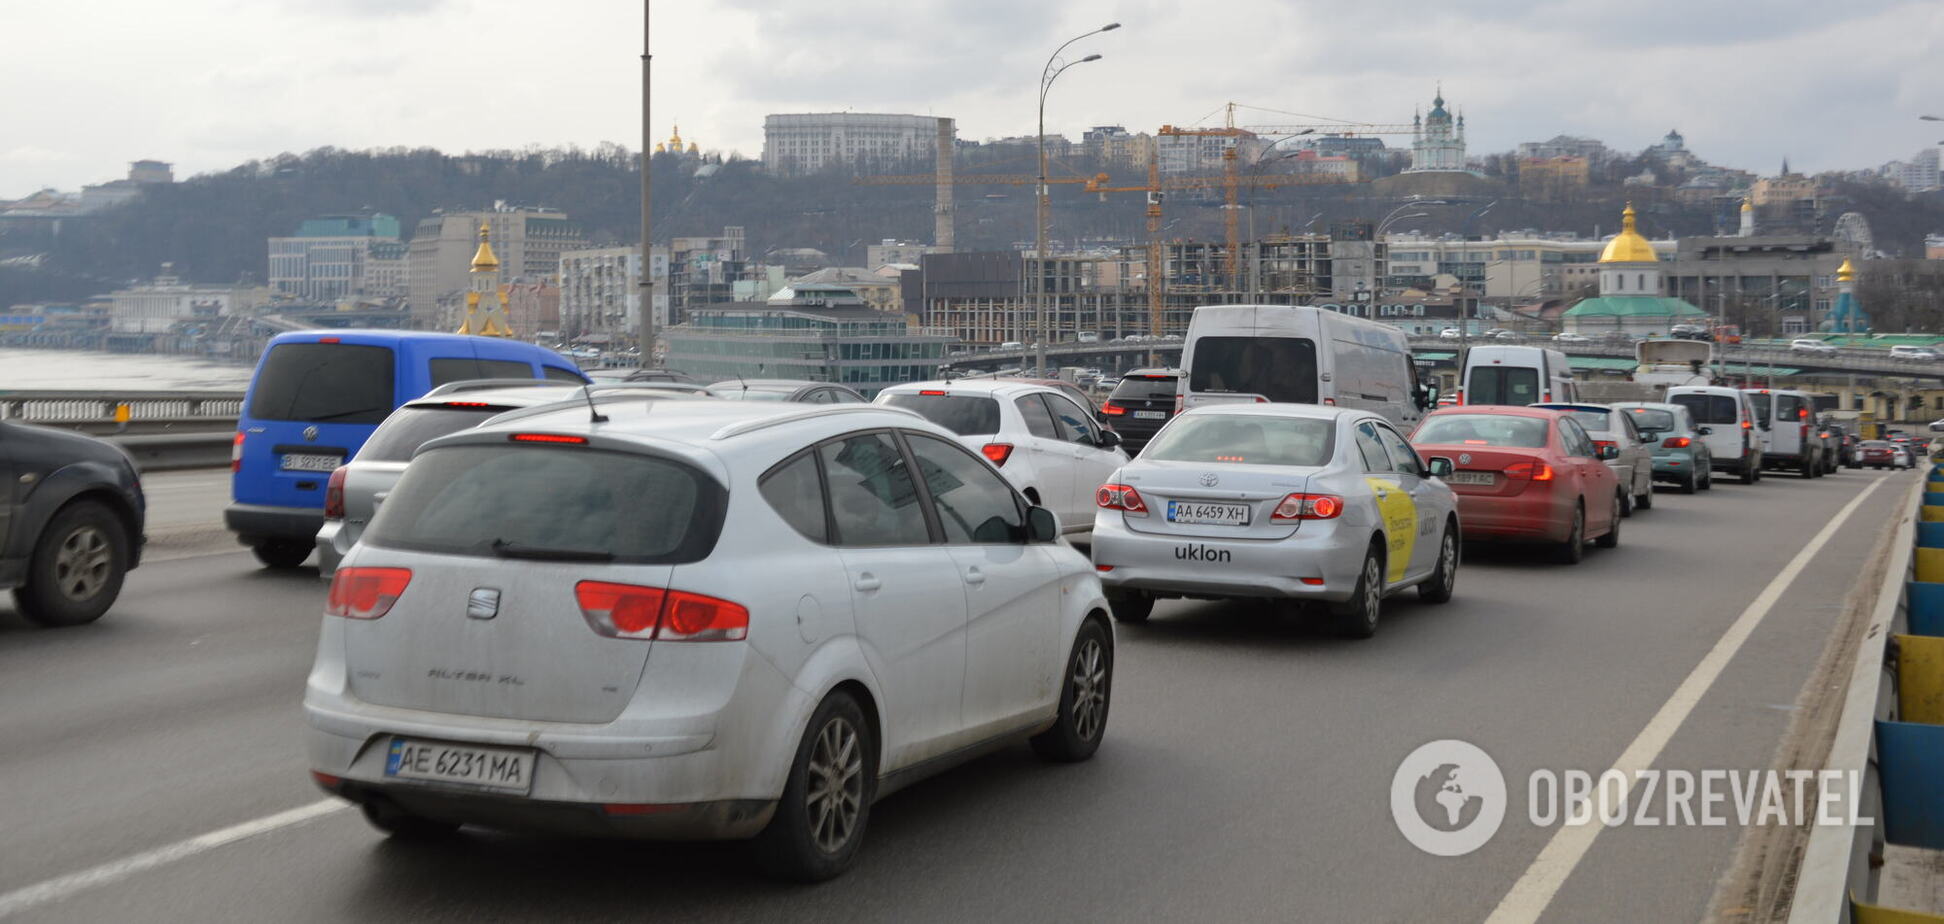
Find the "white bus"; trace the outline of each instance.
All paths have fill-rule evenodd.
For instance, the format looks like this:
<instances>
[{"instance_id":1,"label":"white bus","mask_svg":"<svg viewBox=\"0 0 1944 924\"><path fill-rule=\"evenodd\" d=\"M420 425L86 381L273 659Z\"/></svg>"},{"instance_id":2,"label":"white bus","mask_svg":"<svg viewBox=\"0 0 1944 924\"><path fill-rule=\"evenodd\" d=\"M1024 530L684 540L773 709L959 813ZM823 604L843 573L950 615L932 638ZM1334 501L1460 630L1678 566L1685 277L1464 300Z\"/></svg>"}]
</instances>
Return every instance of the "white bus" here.
<instances>
[{"instance_id":1,"label":"white bus","mask_svg":"<svg viewBox=\"0 0 1944 924\"><path fill-rule=\"evenodd\" d=\"M1200 306L1194 310L1183 346L1183 372L1177 405L1182 409L1217 402L1254 401L1329 405L1371 410L1408 430L1435 401L1435 390L1420 385L1405 332L1393 326L1311 306L1251 305Z\"/></svg>"}]
</instances>

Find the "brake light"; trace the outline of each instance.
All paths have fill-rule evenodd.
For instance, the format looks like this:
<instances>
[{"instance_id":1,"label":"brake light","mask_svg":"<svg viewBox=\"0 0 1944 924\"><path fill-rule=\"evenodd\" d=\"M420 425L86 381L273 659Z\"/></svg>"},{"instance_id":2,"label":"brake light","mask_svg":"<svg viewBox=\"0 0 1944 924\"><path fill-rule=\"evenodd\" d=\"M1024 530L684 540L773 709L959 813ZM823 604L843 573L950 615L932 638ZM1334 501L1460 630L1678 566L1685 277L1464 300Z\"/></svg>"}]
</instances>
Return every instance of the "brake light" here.
<instances>
[{"instance_id":1,"label":"brake light","mask_svg":"<svg viewBox=\"0 0 1944 924\"><path fill-rule=\"evenodd\" d=\"M1801 419L1808 419L1809 413L1806 407L1798 407L1798 417Z\"/></svg>"},{"instance_id":2,"label":"brake light","mask_svg":"<svg viewBox=\"0 0 1944 924\"><path fill-rule=\"evenodd\" d=\"M447 407L482 408L488 408L493 406L486 402L447 401L442 404Z\"/></svg>"},{"instance_id":3,"label":"brake light","mask_svg":"<svg viewBox=\"0 0 1944 924\"><path fill-rule=\"evenodd\" d=\"M1099 507L1105 509L1118 509L1130 514L1145 515L1149 512L1143 499L1136 489L1127 485L1108 483L1101 486L1096 492L1096 502Z\"/></svg>"},{"instance_id":4,"label":"brake light","mask_svg":"<svg viewBox=\"0 0 1944 924\"><path fill-rule=\"evenodd\" d=\"M948 394L945 390L922 390L918 393L923 396L944 396Z\"/></svg>"},{"instance_id":5,"label":"brake light","mask_svg":"<svg viewBox=\"0 0 1944 924\"><path fill-rule=\"evenodd\" d=\"M339 569L335 572L327 596L326 614L344 618L368 620L381 618L388 613L410 583L411 573L408 569L353 567Z\"/></svg>"},{"instance_id":6,"label":"brake light","mask_svg":"<svg viewBox=\"0 0 1944 924\"><path fill-rule=\"evenodd\" d=\"M1752 429L1753 426L1751 420L1744 419L1741 423L1741 428L1745 430Z\"/></svg>"},{"instance_id":7,"label":"brake light","mask_svg":"<svg viewBox=\"0 0 1944 924\"><path fill-rule=\"evenodd\" d=\"M316 342L323 344L337 344L341 342L341 338L333 336L328 337L322 337Z\"/></svg>"},{"instance_id":8,"label":"brake light","mask_svg":"<svg viewBox=\"0 0 1944 924\"><path fill-rule=\"evenodd\" d=\"M1455 392L1456 398L1455 405L1465 405L1465 393L1462 388Z\"/></svg>"},{"instance_id":9,"label":"brake light","mask_svg":"<svg viewBox=\"0 0 1944 924\"><path fill-rule=\"evenodd\" d=\"M1617 449L1617 442L1608 440L1594 440L1593 443L1596 449Z\"/></svg>"},{"instance_id":10,"label":"brake light","mask_svg":"<svg viewBox=\"0 0 1944 924\"><path fill-rule=\"evenodd\" d=\"M240 431L234 435L232 446L231 471L235 473L240 471L245 435Z\"/></svg>"},{"instance_id":11,"label":"brake light","mask_svg":"<svg viewBox=\"0 0 1944 924\"><path fill-rule=\"evenodd\" d=\"M1301 520L1334 518L1342 512L1343 502L1339 496L1320 494L1291 493L1278 503L1271 516L1271 520Z\"/></svg>"},{"instance_id":12,"label":"brake light","mask_svg":"<svg viewBox=\"0 0 1944 924\"><path fill-rule=\"evenodd\" d=\"M508 438L512 441L517 442L556 444L585 445L588 441L586 437L560 434L528 433L515 433Z\"/></svg>"},{"instance_id":13,"label":"brake light","mask_svg":"<svg viewBox=\"0 0 1944 924\"><path fill-rule=\"evenodd\" d=\"M1685 448L1690 446L1692 441L1689 437L1682 436L1668 438L1662 441L1661 445L1666 448Z\"/></svg>"},{"instance_id":14,"label":"brake light","mask_svg":"<svg viewBox=\"0 0 1944 924\"><path fill-rule=\"evenodd\" d=\"M1549 389L1543 393L1543 403L1551 403L1553 400L1552 394Z\"/></svg>"},{"instance_id":15,"label":"brake light","mask_svg":"<svg viewBox=\"0 0 1944 924\"><path fill-rule=\"evenodd\" d=\"M1127 413L1127 409L1114 403L1111 400L1102 404L1101 409L1102 414L1118 416Z\"/></svg>"},{"instance_id":16,"label":"brake light","mask_svg":"<svg viewBox=\"0 0 1944 924\"><path fill-rule=\"evenodd\" d=\"M1819 432L1819 438L1824 439L1830 438L1831 434L1827 432Z\"/></svg>"},{"instance_id":17,"label":"brake light","mask_svg":"<svg viewBox=\"0 0 1944 924\"><path fill-rule=\"evenodd\" d=\"M1502 472L1511 480L1550 481L1555 477L1554 470L1545 462L1525 461L1508 465Z\"/></svg>"},{"instance_id":18,"label":"brake light","mask_svg":"<svg viewBox=\"0 0 1944 924\"><path fill-rule=\"evenodd\" d=\"M341 519L345 517L344 488L348 467L340 466L333 471L327 482L323 511L323 516L327 519Z\"/></svg>"},{"instance_id":19,"label":"brake light","mask_svg":"<svg viewBox=\"0 0 1944 924\"><path fill-rule=\"evenodd\" d=\"M595 581L580 581L575 588L576 599L585 620L596 633L611 638L675 641L730 641L746 639L749 620L748 609L731 601L683 591Z\"/></svg>"},{"instance_id":20,"label":"brake light","mask_svg":"<svg viewBox=\"0 0 1944 924\"><path fill-rule=\"evenodd\" d=\"M1002 467L1009 458L1014 448L1012 444L1000 443L988 443L981 447L981 453L996 466Z\"/></svg>"},{"instance_id":21,"label":"brake light","mask_svg":"<svg viewBox=\"0 0 1944 924\"><path fill-rule=\"evenodd\" d=\"M1337 403L1335 397L1325 397L1323 400L1323 404L1329 406L1335 406ZM1257 403L1268 403L1268 399L1261 397L1257 397Z\"/></svg>"}]
</instances>

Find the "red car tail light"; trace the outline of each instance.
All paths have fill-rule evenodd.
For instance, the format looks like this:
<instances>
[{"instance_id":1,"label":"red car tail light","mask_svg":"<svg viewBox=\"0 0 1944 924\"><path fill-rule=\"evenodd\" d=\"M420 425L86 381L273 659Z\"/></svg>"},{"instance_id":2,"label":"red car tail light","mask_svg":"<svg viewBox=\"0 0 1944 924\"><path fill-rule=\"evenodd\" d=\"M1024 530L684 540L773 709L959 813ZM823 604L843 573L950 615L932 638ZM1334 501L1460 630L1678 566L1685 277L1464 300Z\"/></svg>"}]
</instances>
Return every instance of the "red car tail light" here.
<instances>
[{"instance_id":1,"label":"red car tail light","mask_svg":"<svg viewBox=\"0 0 1944 924\"><path fill-rule=\"evenodd\" d=\"M726 600L682 591L669 591L664 599L662 617L655 638L666 641L738 641L747 639L749 620L748 608Z\"/></svg>"},{"instance_id":2,"label":"red car tail light","mask_svg":"<svg viewBox=\"0 0 1944 924\"><path fill-rule=\"evenodd\" d=\"M1507 478L1512 480L1551 481L1555 476L1554 470L1545 462L1525 461L1508 465L1503 471Z\"/></svg>"},{"instance_id":3,"label":"red car tail light","mask_svg":"<svg viewBox=\"0 0 1944 924\"><path fill-rule=\"evenodd\" d=\"M1336 518L1343 510L1342 498L1333 495L1293 493L1288 495L1280 502L1272 513L1271 520L1303 520Z\"/></svg>"},{"instance_id":4,"label":"red car tail light","mask_svg":"<svg viewBox=\"0 0 1944 924\"><path fill-rule=\"evenodd\" d=\"M327 595L326 614L352 619L378 619L387 614L411 582L411 570L399 568L339 568L335 573Z\"/></svg>"},{"instance_id":5,"label":"red car tail light","mask_svg":"<svg viewBox=\"0 0 1944 924\"><path fill-rule=\"evenodd\" d=\"M344 490L348 467L340 466L331 473L327 482L323 508L324 519L341 519L345 518Z\"/></svg>"},{"instance_id":6,"label":"red car tail light","mask_svg":"<svg viewBox=\"0 0 1944 924\"><path fill-rule=\"evenodd\" d=\"M1593 444L1596 450L1609 449L1618 449L1617 442L1609 440L1592 440Z\"/></svg>"},{"instance_id":7,"label":"red car tail light","mask_svg":"<svg viewBox=\"0 0 1944 924\"><path fill-rule=\"evenodd\" d=\"M245 434L240 431L235 434L232 444L231 470L234 474L240 470L245 439Z\"/></svg>"},{"instance_id":8,"label":"red car tail light","mask_svg":"<svg viewBox=\"0 0 1944 924\"><path fill-rule=\"evenodd\" d=\"M1000 443L988 443L981 447L982 454L992 462L995 466L1002 467L1009 458L1014 448L1012 444Z\"/></svg>"},{"instance_id":9,"label":"red car tail light","mask_svg":"<svg viewBox=\"0 0 1944 924\"><path fill-rule=\"evenodd\" d=\"M1127 409L1114 403L1110 400L1102 404L1101 411L1103 414L1116 416L1127 414Z\"/></svg>"},{"instance_id":10,"label":"red car tail light","mask_svg":"<svg viewBox=\"0 0 1944 924\"><path fill-rule=\"evenodd\" d=\"M1686 448L1690 446L1692 442L1691 438L1683 436L1671 437L1662 441L1661 445L1666 448Z\"/></svg>"},{"instance_id":11,"label":"red car tail light","mask_svg":"<svg viewBox=\"0 0 1944 924\"><path fill-rule=\"evenodd\" d=\"M928 389L919 391L920 396L946 396L947 392L943 390Z\"/></svg>"},{"instance_id":12,"label":"red car tail light","mask_svg":"<svg viewBox=\"0 0 1944 924\"><path fill-rule=\"evenodd\" d=\"M667 591L660 588L594 581L581 581L575 585L576 600L587 623L598 634L609 637L646 640L652 639L659 623Z\"/></svg>"},{"instance_id":13,"label":"red car tail light","mask_svg":"<svg viewBox=\"0 0 1944 924\"><path fill-rule=\"evenodd\" d=\"M585 445L589 442L586 437L572 435L539 433L515 433L508 438L512 441L517 442L580 445Z\"/></svg>"},{"instance_id":14,"label":"red car tail light","mask_svg":"<svg viewBox=\"0 0 1944 924\"><path fill-rule=\"evenodd\" d=\"M1120 484L1108 483L1101 486L1096 493L1097 506L1104 509L1117 509L1129 513L1140 515L1148 514L1148 510L1141 495L1133 487Z\"/></svg>"}]
</instances>

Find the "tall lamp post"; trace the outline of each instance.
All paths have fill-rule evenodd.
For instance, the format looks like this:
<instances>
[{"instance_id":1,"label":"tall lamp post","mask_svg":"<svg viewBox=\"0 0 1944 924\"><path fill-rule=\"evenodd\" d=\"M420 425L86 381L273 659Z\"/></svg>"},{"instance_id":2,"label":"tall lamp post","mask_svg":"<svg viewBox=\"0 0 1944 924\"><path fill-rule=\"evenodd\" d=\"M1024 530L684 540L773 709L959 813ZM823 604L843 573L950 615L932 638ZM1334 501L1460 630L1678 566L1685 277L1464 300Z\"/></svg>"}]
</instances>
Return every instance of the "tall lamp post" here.
<instances>
[{"instance_id":1,"label":"tall lamp post","mask_svg":"<svg viewBox=\"0 0 1944 924\"><path fill-rule=\"evenodd\" d=\"M654 315L651 251L651 187L652 129L650 123L650 67L649 36L650 0L643 0L643 49L640 57L641 65L642 148L640 158L641 173L640 202L641 237L639 245L638 310L638 344L641 368L655 367L656 327Z\"/></svg>"},{"instance_id":2,"label":"tall lamp post","mask_svg":"<svg viewBox=\"0 0 1944 924\"><path fill-rule=\"evenodd\" d=\"M1049 333L1045 298L1047 209L1049 204L1044 123L1045 104L1050 88L1059 75L1072 66L1099 60L1101 55L1093 54L1072 62L1062 61L1059 56L1067 47L1083 38L1120 28L1117 21L1068 40L1056 49L1043 67L1038 96L1036 219L1036 244L1034 253L1036 336L1035 362L1040 373L1044 374Z\"/></svg>"}]
</instances>

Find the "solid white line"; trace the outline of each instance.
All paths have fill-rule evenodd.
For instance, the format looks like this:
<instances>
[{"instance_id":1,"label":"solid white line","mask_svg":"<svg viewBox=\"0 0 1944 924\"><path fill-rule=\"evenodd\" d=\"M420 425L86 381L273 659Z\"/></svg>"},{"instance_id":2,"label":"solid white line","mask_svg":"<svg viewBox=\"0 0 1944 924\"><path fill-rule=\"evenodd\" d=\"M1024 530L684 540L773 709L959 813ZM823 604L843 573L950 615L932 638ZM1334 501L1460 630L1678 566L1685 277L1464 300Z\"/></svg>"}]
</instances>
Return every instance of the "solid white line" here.
<instances>
[{"instance_id":1,"label":"solid white line","mask_svg":"<svg viewBox=\"0 0 1944 924\"><path fill-rule=\"evenodd\" d=\"M324 799L300 807L224 828L68 875L62 876L0 895L0 919L52 902L229 844L286 827L297 825L351 807L351 803L336 799Z\"/></svg>"},{"instance_id":2,"label":"solid white line","mask_svg":"<svg viewBox=\"0 0 1944 924\"><path fill-rule=\"evenodd\" d=\"M1852 500L1804 546L1748 606L1618 758L1611 769L1625 774L1624 779L1636 780L1636 771L1649 768L1681 725L1790 584L1857 509L1887 479L1879 478ZM1587 824L1571 825L1563 823L1488 918L1486 924L1511 924L1537 921L1604 828L1595 812ZM1568 818L1574 813L1568 808L1559 817Z\"/></svg>"}]
</instances>

